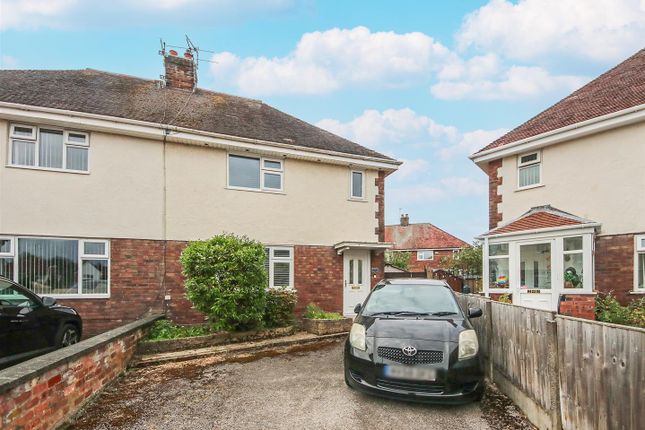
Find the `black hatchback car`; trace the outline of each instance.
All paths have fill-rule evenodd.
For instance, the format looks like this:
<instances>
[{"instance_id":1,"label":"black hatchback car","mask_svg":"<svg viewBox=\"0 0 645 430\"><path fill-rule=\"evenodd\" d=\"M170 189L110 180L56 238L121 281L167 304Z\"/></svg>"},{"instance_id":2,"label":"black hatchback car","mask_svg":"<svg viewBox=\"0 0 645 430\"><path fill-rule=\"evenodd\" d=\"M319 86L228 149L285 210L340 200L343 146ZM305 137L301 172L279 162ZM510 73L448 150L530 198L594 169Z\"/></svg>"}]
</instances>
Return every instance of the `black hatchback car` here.
<instances>
[{"instance_id":1,"label":"black hatchback car","mask_svg":"<svg viewBox=\"0 0 645 430\"><path fill-rule=\"evenodd\" d=\"M344 356L345 381L350 387L375 395L412 401L449 403L456 404L479 400L483 393L483 369L479 354L478 340L469 319L483 315L480 308L472 308L464 315L453 292L445 282L436 280L392 279L377 284L364 303L356 306L357 315L345 345Z\"/></svg>"},{"instance_id":2,"label":"black hatchback car","mask_svg":"<svg viewBox=\"0 0 645 430\"><path fill-rule=\"evenodd\" d=\"M58 305L55 299L48 297L40 297L24 287L5 278L0 277L0 369L51 351L58 348L71 345L79 341L82 333L82 321L77 311L69 307Z\"/></svg>"}]
</instances>

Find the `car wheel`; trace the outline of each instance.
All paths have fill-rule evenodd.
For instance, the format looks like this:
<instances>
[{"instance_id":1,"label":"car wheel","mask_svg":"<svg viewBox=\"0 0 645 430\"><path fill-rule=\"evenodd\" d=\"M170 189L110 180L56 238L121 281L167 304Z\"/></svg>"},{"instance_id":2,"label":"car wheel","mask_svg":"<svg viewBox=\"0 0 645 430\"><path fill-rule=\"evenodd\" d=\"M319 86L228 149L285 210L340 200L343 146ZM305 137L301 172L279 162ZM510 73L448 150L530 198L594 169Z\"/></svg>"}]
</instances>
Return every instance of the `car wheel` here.
<instances>
[{"instance_id":1,"label":"car wheel","mask_svg":"<svg viewBox=\"0 0 645 430\"><path fill-rule=\"evenodd\" d=\"M73 325L69 324L65 324L62 328L59 335L57 345L60 348L70 346L79 342L79 332L77 328Z\"/></svg>"}]
</instances>

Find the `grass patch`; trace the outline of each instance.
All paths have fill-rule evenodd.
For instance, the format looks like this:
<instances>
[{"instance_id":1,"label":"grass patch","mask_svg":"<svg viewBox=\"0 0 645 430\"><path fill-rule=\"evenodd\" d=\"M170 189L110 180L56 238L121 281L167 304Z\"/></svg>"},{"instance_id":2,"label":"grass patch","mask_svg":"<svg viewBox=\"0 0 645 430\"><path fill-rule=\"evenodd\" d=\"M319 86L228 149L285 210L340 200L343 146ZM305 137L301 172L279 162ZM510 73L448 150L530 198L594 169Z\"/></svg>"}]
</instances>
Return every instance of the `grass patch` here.
<instances>
[{"instance_id":1,"label":"grass patch","mask_svg":"<svg viewBox=\"0 0 645 430\"><path fill-rule=\"evenodd\" d=\"M203 325L189 326L180 326L175 324L168 320L159 320L154 323L147 340L162 340L183 338L207 335L213 333L212 329L208 326Z\"/></svg>"},{"instance_id":2,"label":"grass patch","mask_svg":"<svg viewBox=\"0 0 645 430\"><path fill-rule=\"evenodd\" d=\"M333 312L327 312L322 309L318 306L313 303L307 304L306 310L304 314L304 318L313 319L339 320L345 318L341 314Z\"/></svg>"}]
</instances>

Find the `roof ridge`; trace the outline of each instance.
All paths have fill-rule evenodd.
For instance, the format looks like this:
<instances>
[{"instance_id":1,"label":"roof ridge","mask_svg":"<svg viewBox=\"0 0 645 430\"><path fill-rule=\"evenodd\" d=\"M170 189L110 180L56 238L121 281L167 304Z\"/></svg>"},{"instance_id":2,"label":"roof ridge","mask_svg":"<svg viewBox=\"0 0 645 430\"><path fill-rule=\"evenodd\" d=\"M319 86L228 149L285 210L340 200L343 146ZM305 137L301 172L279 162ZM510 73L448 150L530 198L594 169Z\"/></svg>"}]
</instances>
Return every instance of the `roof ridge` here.
<instances>
[{"instance_id":1,"label":"roof ridge","mask_svg":"<svg viewBox=\"0 0 645 430\"><path fill-rule=\"evenodd\" d=\"M467 242L460 238L452 234L432 223L428 222L425 223L409 223L408 226L417 225L428 225L435 228L436 229L457 240L466 244L466 245L470 245ZM399 224L391 224L389 225L385 225L385 227L405 227L407 226L402 226Z\"/></svg>"}]
</instances>

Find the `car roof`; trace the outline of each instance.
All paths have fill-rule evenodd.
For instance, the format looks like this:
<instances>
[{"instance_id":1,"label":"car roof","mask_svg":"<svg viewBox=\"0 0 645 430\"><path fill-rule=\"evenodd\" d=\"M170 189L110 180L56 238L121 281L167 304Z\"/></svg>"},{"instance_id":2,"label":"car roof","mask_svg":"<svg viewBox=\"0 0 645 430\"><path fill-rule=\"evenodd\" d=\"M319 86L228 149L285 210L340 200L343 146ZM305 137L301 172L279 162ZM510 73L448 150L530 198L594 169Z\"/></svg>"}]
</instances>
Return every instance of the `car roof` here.
<instances>
[{"instance_id":1,"label":"car roof","mask_svg":"<svg viewBox=\"0 0 645 430\"><path fill-rule=\"evenodd\" d=\"M420 278L391 278L393 279L388 279L384 281L385 284L398 285L419 285L436 286L440 286L444 287L448 285L444 280L430 279Z\"/></svg>"}]
</instances>

